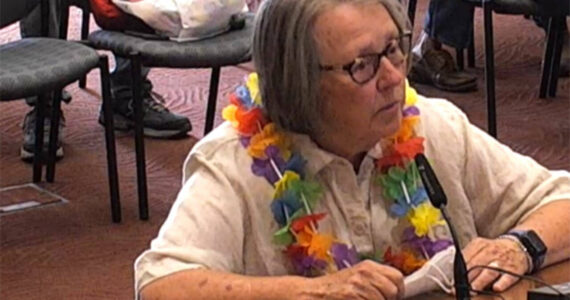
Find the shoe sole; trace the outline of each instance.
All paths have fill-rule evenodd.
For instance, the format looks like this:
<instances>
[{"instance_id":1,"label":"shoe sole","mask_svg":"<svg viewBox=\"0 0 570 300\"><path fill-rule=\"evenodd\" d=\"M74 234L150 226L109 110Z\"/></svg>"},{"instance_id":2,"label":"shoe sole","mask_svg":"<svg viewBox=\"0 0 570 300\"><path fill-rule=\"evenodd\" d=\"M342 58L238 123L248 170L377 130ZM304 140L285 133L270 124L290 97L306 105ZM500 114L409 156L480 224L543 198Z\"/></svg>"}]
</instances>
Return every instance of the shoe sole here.
<instances>
[{"instance_id":1,"label":"shoe sole","mask_svg":"<svg viewBox=\"0 0 570 300\"><path fill-rule=\"evenodd\" d=\"M476 80L460 85L454 86L444 86L437 83L430 79L424 77L416 73L409 72L408 78L411 82L428 85L432 86L440 90L451 92L460 93L465 92L469 92L477 90L478 85Z\"/></svg>"},{"instance_id":2,"label":"shoe sole","mask_svg":"<svg viewBox=\"0 0 570 300\"><path fill-rule=\"evenodd\" d=\"M26 162L33 162L34 155L34 151L27 151L23 146L20 150L20 159ZM63 151L63 147L59 147L56 151L56 161L58 161L63 158L64 154ZM42 152L42 156L47 157L48 156L46 151Z\"/></svg>"},{"instance_id":3,"label":"shoe sole","mask_svg":"<svg viewBox=\"0 0 570 300\"><path fill-rule=\"evenodd\" d=\"M178 138L182 137L187 136L187 132L191 131L192 127L190 125L189 128L185 128L180 130L159 130L146 127L143 128L143 135L147 137L155 138L160 139L167 139ZM134 129L134 122L128 119L123 116L117 114L113 114L114 130L119 131L130 131ZM104 118L102 114L98 121L100 125L104 126Z\"/></svg>"}]
</instances>

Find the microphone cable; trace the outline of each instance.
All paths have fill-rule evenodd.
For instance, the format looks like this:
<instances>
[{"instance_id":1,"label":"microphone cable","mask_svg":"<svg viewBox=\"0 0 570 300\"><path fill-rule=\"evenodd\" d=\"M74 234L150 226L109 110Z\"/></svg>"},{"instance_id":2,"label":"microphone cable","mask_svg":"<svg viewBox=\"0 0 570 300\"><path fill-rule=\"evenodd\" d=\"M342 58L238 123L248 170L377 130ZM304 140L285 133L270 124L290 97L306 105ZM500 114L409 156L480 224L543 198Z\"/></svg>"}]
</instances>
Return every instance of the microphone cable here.
<instances>
[{"instance_id":1,"label":"microphone cable","mask_svg":"<svg viewBox=\"0 0 570 300\"><path fill-rule=\"evenodd\" d=\"M523 279L535 282L541 284L554 292L564 299L570 300L570 298L559 290L554 287L550 284L541 279L534 276L517 274L513 272L503 269L496 267L485 265L477 265L472 267L467 271L467 275L472 271L478 269L487 269L492 270L501 274L506 274L510 275L519 279ZM504 300L504 299L499 293L491 291L481 291L472 289L473 292L484 294L486 295L499 297Z\"/></svg>"}]
</instances>

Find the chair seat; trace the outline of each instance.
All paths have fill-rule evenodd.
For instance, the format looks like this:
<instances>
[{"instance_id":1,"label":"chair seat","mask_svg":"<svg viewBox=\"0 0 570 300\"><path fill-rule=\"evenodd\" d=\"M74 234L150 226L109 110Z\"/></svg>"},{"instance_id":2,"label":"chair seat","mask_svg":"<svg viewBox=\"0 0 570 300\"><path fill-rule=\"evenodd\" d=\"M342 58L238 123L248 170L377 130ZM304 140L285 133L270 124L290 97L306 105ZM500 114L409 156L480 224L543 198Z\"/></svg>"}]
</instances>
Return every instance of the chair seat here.
<instances>
[{"instance_id":1,"label":"chair seat","mask_svg":"<svg viewBox=\"0 0 570 300\"><path fill-rule=\"evenodd\" d=\"M97 65L99 57L96 51L82 44L62 40L47 38L28 38L2 45L0 45L0 100L5 101L18 99L39 94L46 91L59 89L79 78Z\"/></svg>"},{"instance_id":2,"label":"chair seat","mask_svg":"<svg viewBox=\"0 0 570 300\"><path fill-rule=\"evenodd\" d=\"M493 11L500 14L523 15L538 15L543 16L566 15L568 14L568 0L559 0L484 0L493 4ZM481 6L482 0L466 0L467 2L471 2L478 6Z\"/></svg>"},{"instance_id":3,"label":"chair seat","mask_svg":"<svg viewBox=\"0 0 570 300\"><path fill-rule=\"evenodd\" d=\"M103 30L94 32L89 35L89 41L98 49L109 50L120 56L126 57L134 52L140 53L142 64L149 67L186 68L208 68L239 64L250 60L251 56L250 51L253 33L253 15L247 15L245 28L230 31L214 37L197 41L183 42L178 42L167 40L153 40L119 32Z\"/></svg>"}]
</instances>

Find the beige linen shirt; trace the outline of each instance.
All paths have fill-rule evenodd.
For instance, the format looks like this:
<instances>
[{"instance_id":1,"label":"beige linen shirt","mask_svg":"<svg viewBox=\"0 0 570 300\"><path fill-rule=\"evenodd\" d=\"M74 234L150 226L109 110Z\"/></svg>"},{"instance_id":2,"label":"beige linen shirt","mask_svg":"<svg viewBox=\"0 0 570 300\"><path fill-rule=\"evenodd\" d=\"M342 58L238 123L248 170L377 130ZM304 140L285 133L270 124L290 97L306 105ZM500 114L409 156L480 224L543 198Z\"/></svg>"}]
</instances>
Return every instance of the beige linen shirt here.
<instances>
[{"instance_id":1,"label":"beige linen shirt","mask_svg":"<svg viewBox=\"0 0 570 300\"><path fill-rule=\"evenodd\" d=\"M135 262L135 287L137 291L154 280L179 271L197 268L207 268L242 274L275 276L291 273L279 247L272 244L272 235L279 228L269 209L274 189L264 178L254 175L251 170L252 159L240 143L239 137L228 123L224 123L201 141L191 151L184 165L183 186L169 215L150 247ZM448 197L448 209L462 245L479 236L493 238L507 231L526 217L539 206L552 201L570 199L570 174L565 171L549 171L530 158L516 153L471 124L463 113L450 102L440 99L429 99L419 96L417 106L421 112L421 121L416 133L426 138L425 150ZM372 252L399 244L403 220L389 215L389 202L383 199L381 188L374 183L373 159L382 156L380 145L369 151L356 175L349 161L321 149L305 135L293 135L293 148L302 154L307 161L306 172L322 185L324 194L316 208L316 212L326 212L327 216L320 224L320 231L333 233L337 239L355 245L359 252Z\"/></svg>"}]
</instances>

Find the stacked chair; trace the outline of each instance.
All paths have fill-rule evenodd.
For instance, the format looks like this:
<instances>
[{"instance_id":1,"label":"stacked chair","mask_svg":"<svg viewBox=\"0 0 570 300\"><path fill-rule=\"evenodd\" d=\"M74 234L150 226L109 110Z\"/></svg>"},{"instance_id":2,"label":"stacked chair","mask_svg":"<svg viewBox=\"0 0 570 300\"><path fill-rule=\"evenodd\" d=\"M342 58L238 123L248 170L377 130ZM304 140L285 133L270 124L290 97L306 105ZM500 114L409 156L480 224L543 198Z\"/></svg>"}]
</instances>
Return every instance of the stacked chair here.
<instances>
[{"instance_id":1,"label":"stacked chair","mask_svg":"<svg viewBox=\"0 0 570 300\"><path fill-rule=\"evenodd\" d=\"M5 27L23 18L35 7L39 4L41 8L42 18L42 37L32 38L26 38L0 45L0 101L20 100L26 97L39 96L36 104L35 143L33 167L33 183L41 182L44 163L47 164L46 181L53 182L55 177L55 165L61 102L61 92L64 87L84 76L94 68L99 68L101 76L101 88L104 114L106 115L105 132L112 219L115 222L120 222L121 216L114 136L109 81L108 59L91 48L79 43L47 37L48 33L48 24L49 4L48 0L0 0L0 28ZM51 117L51 129L49 135L49 145L47 158L43 154L44 134L36 134L44 132L44 124L46 113L46 102L48 98L53 98Z\"/></svg>"}]
</instances>

